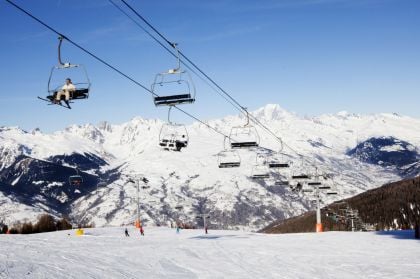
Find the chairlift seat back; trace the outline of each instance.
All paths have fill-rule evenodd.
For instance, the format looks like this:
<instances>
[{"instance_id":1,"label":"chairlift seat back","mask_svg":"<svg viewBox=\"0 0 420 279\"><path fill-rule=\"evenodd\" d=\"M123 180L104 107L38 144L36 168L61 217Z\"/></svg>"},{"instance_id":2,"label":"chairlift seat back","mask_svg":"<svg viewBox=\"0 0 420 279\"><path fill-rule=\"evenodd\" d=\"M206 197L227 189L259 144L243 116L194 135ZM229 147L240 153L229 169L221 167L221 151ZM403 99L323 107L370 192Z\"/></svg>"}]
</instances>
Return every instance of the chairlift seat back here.
<instances>
[{"instance_id":1,"label":"chairlift seat back","mask_svg":"<svg viewBox=\"0 0 420 279\"><path fill-rule=\"evenodd\" d=\"M269 162L269 168L287 168L291 166L287 163L271 162Z\"/></svg>"},{"instance_id":2,"label":"chairlift seat back","mask_svg":"<svg viewBox=\"0 0 420 279\"><path fill-rule=\"evenodd\" d=\"M269 174L265 173L266 174L254 174L250 177L253 179L264 179L269 178Z\"/></svg>"},{"instance_id":3,"label":"chairlift seat back","mask_svg":"<svg viewBox=\"0 0 420 279\"><path fill-rule=\"evenodd\" d=\"M307 179L311 178L307 175L303 174L299 175L294 175L293 174L292 179Z\"/></svg>"},{"instance_id":4,"label":"chairlift seat back","mask_svg":"<svg viewBox=\"0 0 420 279\"><path fill-rule=\"evenodd\" d=\"M229 168L240 167L240 162L227 162L223 163L219 163L219 168Z\"/></svg>"},{"instance_id":5,"label":"chairlift seat back","mask_svg":"<svg viewBox=\"0 0 420 279\"><path fill-rule=\"evenodd\" d=\"M242 148L257 147L259 146L257 142L253 141L251 142L231 142L231 148L234 149Z\"/></svg>"},{"instance_id":6,"label":"chairlift seat back","mask_svg":"<svg viewBox=\"0 0 420 279\"><path fill-rule=\"evenodd\" d=\"M273 183L277 186L288 186L289 185L289 181L284 181L278 180L280 181L275 181L275 183Z\"/></svg>"},{"instance_id":7,"label":"chairlift seat back","mask_svg":"<svg viewBox=\"0 0 420 279\"><path fill-rule=\"evenodd\" d=\"M247 148L254 147L258 147L259 145L259 136L254 126L240 126L238 127L232 127L229 138L230 144L232 149Z\"/></svg>"},{"instance_id":8,"label":"chairlift seat back","mask_svg":"<svg viewBox=\"0 0 420 279\"><path fill-rule=\"evenodd\" d=\"M194 103L196 99L192 98L191 94L180 94L178 95L174 95L164 96L154 97L154 100L155 106L164 106L164 105L168 106L181 104Z\"/></svg>"}]
</instances>

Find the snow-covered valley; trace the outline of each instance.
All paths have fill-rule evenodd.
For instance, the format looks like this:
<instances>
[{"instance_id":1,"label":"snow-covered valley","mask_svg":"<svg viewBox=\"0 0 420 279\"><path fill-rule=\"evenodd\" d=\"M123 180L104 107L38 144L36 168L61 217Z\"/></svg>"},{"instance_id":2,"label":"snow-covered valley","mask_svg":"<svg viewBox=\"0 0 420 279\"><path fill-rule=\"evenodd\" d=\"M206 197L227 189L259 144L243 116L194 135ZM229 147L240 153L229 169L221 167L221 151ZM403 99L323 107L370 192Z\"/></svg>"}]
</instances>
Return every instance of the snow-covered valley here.
<instances>
[{"instance_id":1,"label":"snow-covered valley","mask_svg":"<svg viewBox=\"0 0 420 279\"><path fill-rule=\"evenodd\" d=\"M140 195L142 220L147 224L164 224L177 218L194 223L197 214L208 212L211 216L211 226L221 228L249 227L258 229L277 219L286 218L300 214L312 208L311 196L293 192L289 187L278 186L274 183L280 179L288 179L292 173L331 173L333 178L326 181L339 192L337 196L323 196L324 203L351 196L391 181L397 181L406 175L414 176L420 173L418 152L420 144L420 120L394 114L359 115L343 112L315 117L302 117L286 111L277 105L268 105L251 113L279 136L285 144L280 159L292 162L291 168L281 171L269 169L270 178L262 180L250 179L257 163L256 154L262 154L269 159L277 157L281 146L274 138L257 128L260 138L260 147L248 150L238 150L241 162L240 168L218 169L218 154L223 148L223 137L198 123L188 125L189 144L179 152L164 151L158 145L159 133L163 123L159 120L146 120L139 117L122 124L75 125L49 135L37 130L28 132L12 127L0 127L0 219L9 224L15 221L34 220L39 213L48 212L58 217L69 216L74 222L93 223L97 226L129 224L133 222L136 210L136 185L127 181L131 178L138 179L145 177L149 180L149 189L142 189ZM224 133L229 134L231 127L245 124L245 116L230 116L207 122ZM85 181L80 187L68 186L68 176L81 173ZM398 160L399 166L392 165L395 153L410 154L411 161ZM374 146L375 142L368 139L388 137L387 145ZM382 164L388 157L389 152L394 152L389 162ZM179 205L184 206L180 212L174 208Z\"/></svg>"}]
</instances>

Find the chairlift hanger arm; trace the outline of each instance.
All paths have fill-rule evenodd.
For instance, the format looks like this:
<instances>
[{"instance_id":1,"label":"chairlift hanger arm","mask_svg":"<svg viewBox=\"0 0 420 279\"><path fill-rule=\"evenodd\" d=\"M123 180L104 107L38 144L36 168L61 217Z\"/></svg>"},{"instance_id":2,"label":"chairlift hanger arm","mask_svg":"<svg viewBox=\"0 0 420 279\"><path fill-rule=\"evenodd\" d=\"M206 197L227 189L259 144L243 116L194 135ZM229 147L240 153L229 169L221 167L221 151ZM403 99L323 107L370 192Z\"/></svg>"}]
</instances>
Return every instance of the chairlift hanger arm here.
<instances>
[{"instance_id":1,"label":"chairlift hanger arm","mask_svg":"<svg viewBox=\"0 0 420 279\"><path fill-rule=\"evenodd\" d=\"M64 38L61 34L58 38L59 42L58 47L58 61L60 66L64 66L66 65L62 62L61 55L61 48L62 42Z\"/></svg>"}]
</instances>

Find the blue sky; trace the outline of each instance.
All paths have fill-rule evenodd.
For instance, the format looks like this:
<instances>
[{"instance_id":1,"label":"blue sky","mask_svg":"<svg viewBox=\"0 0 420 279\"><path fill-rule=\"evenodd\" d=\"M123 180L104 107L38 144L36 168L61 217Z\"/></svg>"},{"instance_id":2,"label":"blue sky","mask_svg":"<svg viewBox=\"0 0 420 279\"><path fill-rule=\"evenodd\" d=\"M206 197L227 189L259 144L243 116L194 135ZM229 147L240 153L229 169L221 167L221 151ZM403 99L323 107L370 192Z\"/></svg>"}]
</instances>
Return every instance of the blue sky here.
<instances>
[{"instance_id":1,"label":"blue sky","mask_svg":"<svg viewBox=\"0 0 420 279\"><path fill-rule=\"evenodd\" d=\"M345 110L358 113L394 112L420 118L420 16L420 1L414 0L229 0L221 1L167 0L161 1L128 1L171 40L179 43L180 49L199 65L237 99L252 110L269 103L277 103L286 109L302 115L315 115ZM86 65L92 84L91 98L74 104L74 110L66 110L37 101L36 96L45 96L49 71L57 62L57 36L4 1L0 1L1 66L0 71L2 88L0 92L0 126L18 126L29 130L39 126L43 131L56 131L71 124L94 123L105 120L115 123L125 122L135 116L165 119L167 108L155 108L149 94L118 75L68 43L63 45L63 60ZM149 87L155 74L174 66L176 61L106 0L57 0L25 1L14 1L86 48ZM182 108L204 119L209 119L237 113L234 109L196 77L197 103ZM174 112L174 120L190 122L190 120Z\"/></svg>"}]
</instances>

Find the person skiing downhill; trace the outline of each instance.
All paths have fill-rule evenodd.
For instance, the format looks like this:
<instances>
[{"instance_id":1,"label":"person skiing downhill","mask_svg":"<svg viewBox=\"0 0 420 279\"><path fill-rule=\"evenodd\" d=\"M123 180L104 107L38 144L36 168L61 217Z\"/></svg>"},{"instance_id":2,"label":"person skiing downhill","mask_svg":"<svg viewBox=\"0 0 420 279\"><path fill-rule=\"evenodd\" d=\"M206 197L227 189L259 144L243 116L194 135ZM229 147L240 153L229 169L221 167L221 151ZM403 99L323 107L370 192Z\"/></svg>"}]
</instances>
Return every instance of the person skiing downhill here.
<instances>
[{"instance_id":1,"label":"person skiing downhill","mask_svg":"<svg viewBox=\"0 0 420 279\"><path fill-rule=\"evenodd\" d=\"M128 232L128 230L129 229L125 228L125 236L128 237L130 236Z\"/></svg>"},{"instance_id":2,"label":"person skiing downhill","mask_svg":"<svg viewBox=\"0 0 420 279\"><path fill-rule=\"evenodd\" d=\"M139 231L140 229L140 233L143 237L144 235L144 231L142 226L140 226Z\"/></svg>"}]
</instances>

